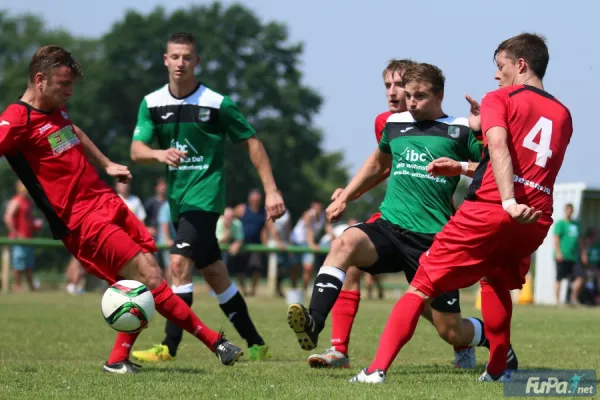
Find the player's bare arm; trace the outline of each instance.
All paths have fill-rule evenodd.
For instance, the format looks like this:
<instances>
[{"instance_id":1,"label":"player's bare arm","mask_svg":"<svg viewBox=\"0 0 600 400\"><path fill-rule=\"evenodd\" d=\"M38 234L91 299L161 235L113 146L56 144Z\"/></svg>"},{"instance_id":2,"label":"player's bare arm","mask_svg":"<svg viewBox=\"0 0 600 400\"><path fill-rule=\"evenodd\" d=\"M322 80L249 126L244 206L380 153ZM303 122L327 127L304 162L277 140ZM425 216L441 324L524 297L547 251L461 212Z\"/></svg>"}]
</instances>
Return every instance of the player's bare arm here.
<instances>
[{"instance_id":1,"label":"player's bare arm","mask_svg":"<svg viewBox=\"0 0 600 400\"><path fill-rule=\"evenodd\" d=\"M433 176L455 176L464 175L472 178L479 164L479 162L461 162L445 157L441 157L428 164L426 171Z\"/></svg>"},{"instance_id":2,"label":"player's bare arm","mask_svg":"<svg viewBox=\"0 0 600 400\"><path fill-rule=\"evenodd\" d=\"M130 154L132 161L141 164L163 163L173 167L177 167L180 165L181 159L187 159L187 152L181 151L175 148L171 148L163 150L150 148L150 146L140 141L133 141L131 147Z\"/></svg>"},{"instance_id":3,"label":"player's bare arm","mask_svg":"<svg viewBox=\"0 0 600 400\"><path fill-rule=\"evenodd\" d=\"M526 205L516 203L514 192L513 171L512 161L507 143L507 130L502 127L496 126L487 130L488 148L494 177L500 193L503 207L510 216L518 222L524 224L536 222L541 216L542 212Z\"/></svg>"},{"instance_id":4,"label":"player's bare arm","mask_svg":"<svg viewBox=\"0 0 600 400\"><path fill-rule=\"evenodd\" d=\"M382 152L378 147L369 157L358 172L346 187L335 199L327 209L326 212L327 218L330 222L334 222L340 218L345 210L348 201L353 198L359 193L363 193L374 185L387 171L388 175L391 169L392 155Z\"/></svg>"},{"instance_id":5,"label":"player's bare arm","mask_svg":"<svg viewBox=\"0 0 600 400\"><path fill-rule=\"evenodd\" d=\"M267 214L267 218L273 220L280 218L285 212L286 208L283 200L277 189L269 159L263 144L257 137L253 136L246 140L244 144L249 154L249 156L259 175L265 192L265 206Z\"/></svg>"},{"instance_id":6,"label":"player's bare arm","mask_svg":"<svg viewBox=\"0 0 600 400\"><path fill-rule=\"evenodd\" d=\"M126 183L130 182L132 178L132 175L128 167L113 162L100 151L90 138L86 135L84 131L77 126L73 125L74 132L78 136L83 147L86 155L92 163L101 168L110 176L116 178L119 182Z\"/></svg>"}]
</instances>

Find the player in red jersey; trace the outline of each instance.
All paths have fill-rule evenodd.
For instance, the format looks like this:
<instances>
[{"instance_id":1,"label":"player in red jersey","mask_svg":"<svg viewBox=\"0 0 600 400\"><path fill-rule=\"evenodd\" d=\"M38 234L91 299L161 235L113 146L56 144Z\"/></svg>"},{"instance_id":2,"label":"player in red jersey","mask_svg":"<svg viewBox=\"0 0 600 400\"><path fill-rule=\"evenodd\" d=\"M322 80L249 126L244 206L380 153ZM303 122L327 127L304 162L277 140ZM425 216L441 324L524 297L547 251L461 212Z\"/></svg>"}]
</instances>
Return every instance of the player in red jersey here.
<instances>
[{"instance_id":1,"label":"player in red jersey","mask_svg":"<svg viewBox=\"0 0 600 400\"><path fill-rule=\"evenodd\" d=\"M331 311L332 319L332 330L331 347L322 353L313 354L308 357L308 364L314 368L349 368L349 344L352 327L359 308L360 296L360 281L362 274L362 270L356 267L349 267L346 273L341 290ZM487 341L482 333L482 322L476 318L462 319L460 313L458 294L451 304L444 301L433 305L434 312L427 306L422 315L435 326L440 336L447 342L454 345L455 359L455 366L461 368L474 368L476 364L475 351L474 346L487 346ZM402 77L406 68L415 65L414 61L408 60L392 60L383 72L383 76L390 110L379 115L375 122L375 134L378 144L388 119L393 113L407 111L404 89L402 83ZM518 360L511 347L508 353L511 361L511 369L518 369ZM376 183L352 198L355 199L387 178L390 172L389 168ZM371 223L379 219L381 213L376 213L366 223ZM343 189L337 189L331 200L336 199ZM416 265L418 258L418 254L415 260Z\"/></svg>"},{"instance_id":2,"label":"player in red jersey","mask_svg":"<svg viewBox=\"0 0 600 400\"><path fill-rule=\"evenodd\" d=\"M481 279L482 287L482 313L485 323L485 332L490 344L490 358L486 369L479 381L506 381L511 378L507 370L507 351L509 347L512 306L510 290L521 288L529 268L529 257L542 243L552 223L553 187L572 134L572 120L569 110L545 90L542 81L550 58L544 37L525 33L506 40L499 45L494 54L498 69L495 75L501 89L486 94L481 105L481 121L484 140L484 158L475 171L467 198L456 214L436 237L431 247L420 259L420 266L407 293L397 302L383 332L374 361L350 381L380 383L385 381L386 372L400 350L411 338L416 328L419 316L427 303L440 292L471 286ZM436 171L430 168L430 172L444 174L449 171Z\"/></svg>"},{"instance_id":3,"label":"player in red jersey","mask_svg":"<svg viewBox=\"0 0 600 400\"><path fill-rule=\"evenodd\" d=\"M241 349L225 340L223 335L210 329L196 316L185 302L175 295L167 285L152 253L157 250L149 232L111 188L102 181L90 161L121 182L129 182L132 177L128 167L112 162L102 154L84 132L72 123L66 110L66 102L72 94L74 82L82 75L80 66L67 51L57 46L45 46L37 50L30 62L28 87L19 101L9 106L0 116L0 154L5 156L48 221L54 237L62 240L66 247L81 263L87 271L111 284L120 279L132 279L144 283L154 295L156 310L166 318L174 322L199 339L216 354L223 364L232 366L242 353ZM112 353L104 366L104 371L114 373L136 373L139 367L129 361L129 352L138 334L118 333Z\"/></svg>"}]
</instances>

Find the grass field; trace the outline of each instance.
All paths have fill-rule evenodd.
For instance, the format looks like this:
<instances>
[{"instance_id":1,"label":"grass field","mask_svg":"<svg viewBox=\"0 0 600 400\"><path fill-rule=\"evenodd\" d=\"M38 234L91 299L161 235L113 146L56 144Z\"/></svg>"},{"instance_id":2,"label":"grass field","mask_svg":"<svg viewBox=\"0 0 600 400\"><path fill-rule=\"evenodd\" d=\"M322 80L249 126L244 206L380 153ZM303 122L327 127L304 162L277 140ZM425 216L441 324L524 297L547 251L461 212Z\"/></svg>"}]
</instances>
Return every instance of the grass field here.
<instances>
[{"instance_id":1,"label":"grass field","mask_svg":"<svg viewBox=\"0 0 600 400\"><path fill-rule=\"evenodd\" d=\"M352 337L350 370L310 370L305 361L308 354L300 349L286 323L285 301L261 297L248 299L255 323L272 348L273 359L263 363L249 363L246 356L233 367L222 367L216 357L190 336L186 336L177 361L156 365L146 365L139 375L117 376L102 373L101 368L112 346L114 333L101 318L99 293L74 297L61 293L48 293L0 295L0 325L2 341L0 345L0 399L43 399L47 398L108 399L112 398L143 399L173 398L178 399L241 399L380 398L481 399L502 397L502 386L498 384L479 384L476 379L483 369L488 356L488 349L478 349L478 370L457 370L452 367L453 350L437 337L432 327L422 320L413 340L401 353L389 372L387 384L381 385L348 384L347 380L369 363L374 354L380 334L394 300L362 301ZM519 357L521 368L597 368L600 364L599 339L600 309L563 309L516 306L513 324L513 343ZM214 298L201 294L196 297L194 309L214 330L222 326L233 343L243 343L220 310ZM162 340L164 320L156 315L149 327L139 338L136 348L149 346ZM479 315L469 300L463 307L463 315ZM329 325L321 338L319 350L328 346Z\"/></svg>"}]
</instances>

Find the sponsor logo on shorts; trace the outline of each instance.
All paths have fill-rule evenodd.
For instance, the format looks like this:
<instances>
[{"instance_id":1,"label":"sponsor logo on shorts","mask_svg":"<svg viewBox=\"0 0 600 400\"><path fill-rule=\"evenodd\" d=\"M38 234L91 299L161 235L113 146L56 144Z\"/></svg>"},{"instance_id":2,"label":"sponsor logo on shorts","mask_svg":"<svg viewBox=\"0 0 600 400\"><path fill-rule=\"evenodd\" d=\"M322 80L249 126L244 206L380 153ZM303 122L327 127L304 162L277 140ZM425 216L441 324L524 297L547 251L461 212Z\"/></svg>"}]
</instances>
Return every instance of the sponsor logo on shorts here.
<instances>
[{"instance_id":1,"label":"sponsor logo on shorts","mask_svg":"<svg viewBox=\"0 0 600 400\"><path fill-rule=\"evenodd\" d=\"M449 305L454 305L452 304L456 303L457 299L455 298L451 299L453 300L447 301L448 306Z\"/></svg>"},{"instance_id":2,"label":"sponsor logo on shorts","mask_svg":"<svg viewBox=\"0 0 600 400\"><path fill-rule=\"evenodd\" d=\"M191 245L189 243L183 242L181 243L176 244L176 246L178 249L182 249L186 247L190 247Z\"/></svg>"}]
</instances>

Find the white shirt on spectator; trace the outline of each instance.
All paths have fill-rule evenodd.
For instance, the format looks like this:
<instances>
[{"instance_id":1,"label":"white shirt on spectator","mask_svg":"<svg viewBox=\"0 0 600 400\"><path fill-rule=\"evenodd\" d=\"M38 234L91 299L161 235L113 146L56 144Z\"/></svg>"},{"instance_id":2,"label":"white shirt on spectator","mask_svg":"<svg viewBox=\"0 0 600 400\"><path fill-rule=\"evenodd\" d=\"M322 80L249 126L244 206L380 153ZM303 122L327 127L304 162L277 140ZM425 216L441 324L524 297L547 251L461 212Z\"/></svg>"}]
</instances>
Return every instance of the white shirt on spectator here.
<instances>
[{"instance_id":1,"label":"white shirt on spectator","mask_svg":"<svg viewBox=\"0 0 600 400\"><path fill-rule=\"evenodd\" d=\"M129 195L126 199L119 195L121 197L128 207L140 221L144 222L147 216L145 209L142 202L141 202L140 198L134 195Z\"/></svg>"}]
</instances>

